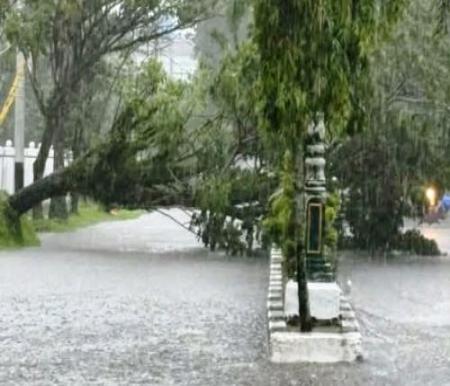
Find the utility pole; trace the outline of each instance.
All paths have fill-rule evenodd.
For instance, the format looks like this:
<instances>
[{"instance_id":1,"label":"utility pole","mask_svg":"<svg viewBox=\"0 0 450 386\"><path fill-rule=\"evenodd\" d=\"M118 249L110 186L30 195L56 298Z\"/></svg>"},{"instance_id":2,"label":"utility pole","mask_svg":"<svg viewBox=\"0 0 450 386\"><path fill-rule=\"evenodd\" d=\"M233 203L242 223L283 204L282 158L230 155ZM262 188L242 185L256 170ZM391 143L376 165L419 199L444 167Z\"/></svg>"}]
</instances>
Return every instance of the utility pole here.
<instances>
[{"instance_id":1,"label":"utility pole","mask_svg":"<svg viewBox=\"0 0 450 386\"><path fill-rule=\"evenodd\" d=\"M16 192L22 189L24 185L24 142L25 120L25 109L26 105L25 94L25 60L21 52L19 50L16 56L16 72L18 75L18 83L15 96L15 124L14 135L15 157L15 170L14 174L15 178L15 192Z\"/></svg>"}]
</instances>

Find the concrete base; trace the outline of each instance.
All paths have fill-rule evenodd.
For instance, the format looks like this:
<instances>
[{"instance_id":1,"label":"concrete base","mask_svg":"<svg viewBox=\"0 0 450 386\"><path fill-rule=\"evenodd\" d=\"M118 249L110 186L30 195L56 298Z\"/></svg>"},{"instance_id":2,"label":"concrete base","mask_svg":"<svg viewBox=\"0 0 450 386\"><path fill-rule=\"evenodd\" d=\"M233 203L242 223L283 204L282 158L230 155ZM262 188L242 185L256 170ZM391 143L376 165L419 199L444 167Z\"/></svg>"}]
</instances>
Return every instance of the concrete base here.
<instances>
[{"instance_id":1,"label":"concrete base","mask_svg":"<svg viewBox=\"0 0 450 386\"><path fill-rule=\"evenodd\" d=\"M284 288L282 278L282 260L281 251L273 249L271 253L270 270L270 279L267 306L270 358L272 362L281 363L325 363L352 362L363 358L362 349L362 340L355 314L349 301L341 292L336 283L309 283L310 296L312 300L311 309L317 319L331 319L338 318L338 323L333 327L323 327L318 331L310 333L301 333L297 330L287 325L286 320L291 316L298 315L298 305L297 284L292 281ZM338 315L336 316L336 304L338 308ZM340 294L336 302L336 293Z\"/></svg>"},{"instance_id":2,"label":"concrete base","mask_svg":"<svg viewBox=\"0 0 450 386\"><path fill-rule=\"evenodd\" d=\"M341 290L336 282L328 283L322 283L310 282L308 285L308 289L310 302L311 316L319 320L327 320L339 318L340 310L340 304Z\"/></svg>"},{"instance_id":3,"label":"concrete base","mask_svg":"<svg viewBox=\"0 0 450 386\"><path fill-rule=\"evenodd\" d=\"M347 333L329 333L321 332L303 333L286 331L284 332L273 332L270 337L271 349L271 361L277 363L329 363L352 362L362 358L361 349L361 335L359 332Z\"/></svg>"},{"instance_id":4,"label":"concrete base","mask_svg":"<svg viewBox=\"0 0 450 386\"><path fill-rule=\"evenodd\" d=\"M309 295L311 316L318 320L330 320L339 318L340 312L340 304L341 290L336 282L328 283L308 282L308 289ZM297 283L291 280L286 284L285 295L285 313L288 318L297 317L299 313L298 300Z\"/></svg>"}]
</instances>

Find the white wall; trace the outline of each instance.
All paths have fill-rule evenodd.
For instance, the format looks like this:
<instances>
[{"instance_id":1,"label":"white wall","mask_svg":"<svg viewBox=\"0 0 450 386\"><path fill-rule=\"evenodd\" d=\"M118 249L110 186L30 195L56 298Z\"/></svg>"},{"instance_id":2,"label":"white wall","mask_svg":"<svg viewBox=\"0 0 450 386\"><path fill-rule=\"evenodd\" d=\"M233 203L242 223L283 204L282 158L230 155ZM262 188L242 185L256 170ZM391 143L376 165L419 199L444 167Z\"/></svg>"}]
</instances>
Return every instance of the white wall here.
<instances>
[{"instance_id":1,"label":"white wall","mask_svg":"<svg viewBox=\"0 0 450 386\"><path fill-rule=\"evenodd\" d=\"M5 190L10 194L14 194L14 176L15 150L12 141L8 140L4 146L0 146L0 190ZM24 186L30 185L33 181L33 165L38 153L39 148L34 142L30 142L29 146L24 149ZM44 175L45 177L53 172L53 164L54 156L53 149L51 149L46 164ZM68 163L69 159L65 162Z\"/></svg>"}]
</instances>

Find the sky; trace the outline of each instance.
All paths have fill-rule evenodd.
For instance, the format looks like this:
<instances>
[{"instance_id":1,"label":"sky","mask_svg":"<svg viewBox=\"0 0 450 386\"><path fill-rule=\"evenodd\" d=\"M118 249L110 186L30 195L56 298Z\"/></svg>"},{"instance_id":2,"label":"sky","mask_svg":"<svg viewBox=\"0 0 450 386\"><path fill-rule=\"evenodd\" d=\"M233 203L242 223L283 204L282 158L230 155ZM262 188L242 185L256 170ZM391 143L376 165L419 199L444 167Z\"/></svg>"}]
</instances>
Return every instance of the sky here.
<instances>
[{"instance_id":1,"label":"sky","mask_svg":"<svg viewBox=\"0 0 450 386\"><path fill-rule=\"evenodd\" d=\"M157 47L153 44L140 50L136 58L137 61L142 61L152 55L157 51L159 60L161 61L167 74L176 79L188 79L197 70L197 61L195 57L194 44L191 38L195 32L194 30L190 29L188 30L178 31L172 34L165 41L159 41Z\"/></svg>"}]
</instances>

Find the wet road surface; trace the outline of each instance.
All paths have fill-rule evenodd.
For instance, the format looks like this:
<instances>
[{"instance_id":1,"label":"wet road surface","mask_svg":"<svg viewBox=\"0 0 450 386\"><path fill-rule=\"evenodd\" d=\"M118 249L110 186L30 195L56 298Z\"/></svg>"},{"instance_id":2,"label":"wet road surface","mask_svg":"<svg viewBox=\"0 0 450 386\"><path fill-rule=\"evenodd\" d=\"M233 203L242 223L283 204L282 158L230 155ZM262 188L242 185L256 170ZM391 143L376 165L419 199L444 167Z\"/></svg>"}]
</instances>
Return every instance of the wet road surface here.
<instances>
[{"instance_id":1,"label":"wet road surface","mask_svg":"<svg viewBox=\"0 0 450 386\"><path fill-rule=\"evenodd\" d=\"M195 237L157 213L136 220L102 224L71 234L46 235L41 248L0 253L0 385L7 385L218 385L450 385L450 259L445 258L408 262L378 263L344 261L340 268L340 276L353 282L352 296L364 337L365 361L359 364L326 366L306 365L272 365L267 360L266 312L265 305L268 270L268 260L231 258L206 251L197 244ZM443 246L450 235L450 228L438 231Z\"/></svg>"}]
</instances>

